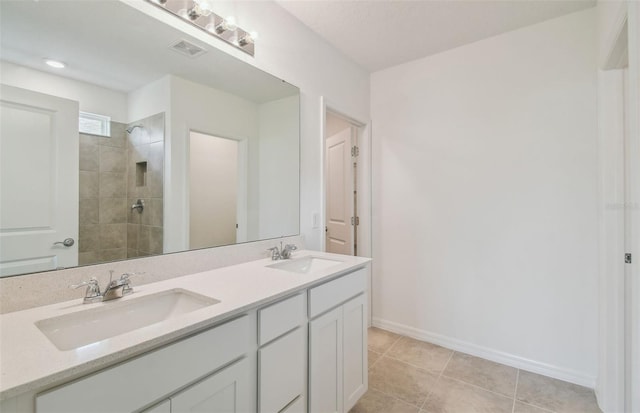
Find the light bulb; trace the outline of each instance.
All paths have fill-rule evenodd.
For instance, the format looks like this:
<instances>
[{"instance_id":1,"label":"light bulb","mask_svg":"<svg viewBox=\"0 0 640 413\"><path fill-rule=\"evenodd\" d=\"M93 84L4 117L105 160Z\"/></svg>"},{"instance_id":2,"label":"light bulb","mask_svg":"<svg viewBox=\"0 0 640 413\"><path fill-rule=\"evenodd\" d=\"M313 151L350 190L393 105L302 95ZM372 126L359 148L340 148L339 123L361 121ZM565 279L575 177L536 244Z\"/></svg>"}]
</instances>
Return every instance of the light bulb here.
<instances>
[{"instance_id":1,"label":"light bulb","mask_svg":"<svg viewBox=\"0 0 640 413\"><path fill-rule=\"evenodd\" d=\"M235 18L232 16L230 16L226 18L221 22L215 28L216 33L220 35L226 31L234 31L238 28L235 22Z\"/></svg>"},{"instance_id":2,"label":"light bulb","mask_svg":"<svg viewBox=\"0 0 640 413\"><path fill-rule=\"evenodd\" d=\"M246 33L242 38L240 38L238 42L240 46L244 47L248 44L254 44L254 43L258 36L257 32L253 31L253 32Z\"/></svg>"},{"instance_id":3,"label":"light bulb","mask_svg":"<svg viewBox=\"0 0 640 413\"><path fill-rule=\"evenodd\" d=\"M189 14L188 10L183 8L183 9L178 10L177 14L181 17L185 19L189 19Z\"/></svg>"},{"instance_id":4,"label":"light bulb","mask_svg":"<svg viewBox=\"0 0 640 413\"><path fill-rule=\"evenodd\" d=\"M194 0L194 1L205 14L203 15L208 16L212 11L213 13L213 1L209 0Z\"/></svg>"},{"instance_id":5,"label":"light bulb","mask_svg":"<svg viewBox=\"0 0 640 413\"><path fill-rule=\"evenodd\" d=\"M238 28L237 27L236 21L234 16L228 16L228 17L224 19L224 23L226 30L233 31L234 31Z\"/></svg>"}]
</instances>

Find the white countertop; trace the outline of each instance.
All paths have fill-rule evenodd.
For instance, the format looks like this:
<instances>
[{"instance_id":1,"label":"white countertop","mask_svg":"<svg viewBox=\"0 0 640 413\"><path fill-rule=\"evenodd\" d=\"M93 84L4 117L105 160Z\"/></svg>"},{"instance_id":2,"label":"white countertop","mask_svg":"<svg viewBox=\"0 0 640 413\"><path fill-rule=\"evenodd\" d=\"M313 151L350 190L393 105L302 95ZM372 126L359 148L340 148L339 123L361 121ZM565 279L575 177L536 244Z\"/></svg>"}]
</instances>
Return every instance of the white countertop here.
<instances>
[{"instance_id":1,"label":"white countertop","mask_svg":"<svg viewBox=\"0 0 640 413\"><path fill-rule=\"evenodd\" d=\"M266 303L363 266L371 259L303 250L294 253L294 259L310 256L342 261L335 266L309 274L302 274L266 267L274 262L269 259L263 259L171 279L164 281L136 286L133 279L134 293L114 301L84 305L80 299L0 315L0 400L6 399L56 383L76 378L171 342L179 338ZM179 288L220 300L220 303L92 344L68 351L59 351L35 325L37 321L133 299L175 288Z\"/></svg>"}]
</instances>

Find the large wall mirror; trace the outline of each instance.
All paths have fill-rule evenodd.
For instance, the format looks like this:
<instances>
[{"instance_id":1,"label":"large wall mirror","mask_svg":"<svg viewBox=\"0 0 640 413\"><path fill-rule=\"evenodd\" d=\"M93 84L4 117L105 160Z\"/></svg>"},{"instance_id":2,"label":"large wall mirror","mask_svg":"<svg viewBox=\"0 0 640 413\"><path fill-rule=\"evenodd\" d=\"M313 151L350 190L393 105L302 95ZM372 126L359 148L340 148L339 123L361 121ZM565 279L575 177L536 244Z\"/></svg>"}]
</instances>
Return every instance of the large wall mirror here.
<instances>
[{"instance_id":1,"label":"large wall mirror","mask_svg":"<svg viewBox=\"0 0 640 413\"><path fill-rule=\"evenodd\" d=\"M299 234L299 89L118 1L5 1L0 2L0 275L6 276ZM65 68L48 67L47 59L63 62Z\"/></svg>"}]
</instances>

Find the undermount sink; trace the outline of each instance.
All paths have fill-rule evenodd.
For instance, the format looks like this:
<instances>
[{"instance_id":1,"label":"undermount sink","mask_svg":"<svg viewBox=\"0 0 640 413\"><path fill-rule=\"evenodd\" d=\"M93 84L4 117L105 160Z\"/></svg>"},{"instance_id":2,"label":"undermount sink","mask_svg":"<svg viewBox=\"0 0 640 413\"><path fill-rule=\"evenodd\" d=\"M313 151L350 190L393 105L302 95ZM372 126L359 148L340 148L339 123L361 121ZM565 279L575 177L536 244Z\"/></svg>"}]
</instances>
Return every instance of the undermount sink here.
<instances>
[{"instance_id":1,"label":"undermount sink","mask_svg":"<svg viewBox=\"0 0 640 413\"><path fill-rule=\"evenodd\" d=\"M309 256L306 257L292 259L269 265L268 267L298 273L307 274L326 269L343 263L341 261Z\"/></svg>"},{"instance_id":2,"label":"undermount sink","mask_svg":"<svg viewBox=\"0 0 640 413\"><path fill-rule=\"evenodd\" d=\"M97 308L91 308L71 314L38 321L35 324L59 350L70 350L94 343L147 326L160 322L219 303L219 300L197 294L181 289L174 289L142 297L116 302L110 302Z\"/></svg>"}]
</instances>

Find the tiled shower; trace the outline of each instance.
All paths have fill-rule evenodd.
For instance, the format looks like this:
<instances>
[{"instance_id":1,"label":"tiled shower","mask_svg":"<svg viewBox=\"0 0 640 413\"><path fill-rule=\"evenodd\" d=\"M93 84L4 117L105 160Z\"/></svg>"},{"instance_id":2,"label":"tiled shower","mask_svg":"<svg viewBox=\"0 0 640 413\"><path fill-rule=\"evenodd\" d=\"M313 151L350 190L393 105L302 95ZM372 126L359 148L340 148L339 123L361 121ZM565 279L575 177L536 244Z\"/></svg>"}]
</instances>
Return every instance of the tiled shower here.
<instances>
[{"instance_id":1,"label":"tiled shower","mask_svg":"<svg viewBox=\"0 0 640 413\"><path fill-rule=\"evenodd\" d=\"M111 137L106 137L81 133L79 149L80 156L79 221L79 265L85 265L134 257L161 254L163 250L163 181L164 159L164 114L160 113L128 125L111 121ZM130 208L140 199L144 207L142 211Z\"/></svg>"}]
</instances>

